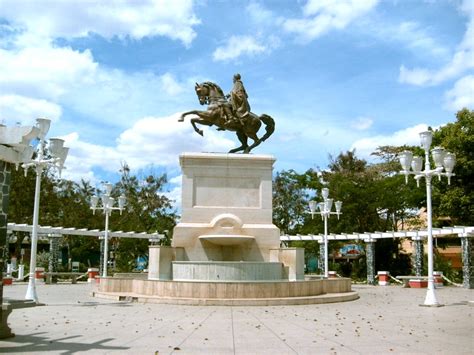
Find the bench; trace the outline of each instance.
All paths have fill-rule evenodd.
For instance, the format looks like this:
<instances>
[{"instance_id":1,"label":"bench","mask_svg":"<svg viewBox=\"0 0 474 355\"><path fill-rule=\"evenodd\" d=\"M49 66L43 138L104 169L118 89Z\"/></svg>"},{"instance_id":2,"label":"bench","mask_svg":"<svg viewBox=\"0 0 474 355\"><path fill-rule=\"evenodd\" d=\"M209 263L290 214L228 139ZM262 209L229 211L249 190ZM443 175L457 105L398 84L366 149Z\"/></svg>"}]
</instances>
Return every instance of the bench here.
<instances>
[{"instance_id":1,"label":"bench","mask_svg":"<svg viewBox=\"0 0 474 355\"><path fill-rule=\"evenodd\" d=\"M71 279L72 283L72 284L76 284L77 280L80 276L84 276L85 274L78 272L45 272L44 275L46 284L52 284L53 282L53 277L62 278L66 278Z\"/></svg>"},{"instance_id":2,"label":"bench","mask_svg":"<svg viewBox=\"0 0 474 355\"><path fill-rule=\"evenodd\" d=\"M408 288L409 288L409 281L412 280L428 280L428 277L426 276L396 276L395 278L403 282L403 287Z\"/></svg>"}]
</instances>

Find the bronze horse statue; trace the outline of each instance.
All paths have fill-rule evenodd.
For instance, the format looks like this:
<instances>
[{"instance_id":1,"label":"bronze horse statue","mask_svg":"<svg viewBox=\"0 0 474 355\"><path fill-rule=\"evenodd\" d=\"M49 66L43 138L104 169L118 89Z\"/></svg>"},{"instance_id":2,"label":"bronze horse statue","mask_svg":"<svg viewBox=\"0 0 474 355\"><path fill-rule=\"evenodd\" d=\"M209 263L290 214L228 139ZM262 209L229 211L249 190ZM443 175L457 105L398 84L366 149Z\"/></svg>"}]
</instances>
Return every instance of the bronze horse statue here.
<instances>
[{"instance_id":1,"label":"bronze horse statue","mask_svg":"<svg viewBox=\"0 0 474 355\"><path fill-rule=\"evenodd\" d=\"M230 150L229 153L233 153L241 151L248 153L254 148L267 139L274 132L275 124L273 118L265 114L258 116L250 111L244 118L236 119L230 103L220 87L216 84L211 82L204 82L200 84L196 83L195 90L201 105L208 104L207 111L192 110L182 114L179 122L184 121L185 116L193 114L198 116L198 118L191 118L190 121L194 129L199 135L203 136L203 131L196 126L199 124L209 126L217 126L219 130L235 131L238 138L241 143L241 146ZM263 121L265 128L265 134L260 138L256 135L261 126ZM235 119L229 119L225 112L231 112ZM248 138L253 139L253 144L248 145Z\"/></svg>"}]
</instances>

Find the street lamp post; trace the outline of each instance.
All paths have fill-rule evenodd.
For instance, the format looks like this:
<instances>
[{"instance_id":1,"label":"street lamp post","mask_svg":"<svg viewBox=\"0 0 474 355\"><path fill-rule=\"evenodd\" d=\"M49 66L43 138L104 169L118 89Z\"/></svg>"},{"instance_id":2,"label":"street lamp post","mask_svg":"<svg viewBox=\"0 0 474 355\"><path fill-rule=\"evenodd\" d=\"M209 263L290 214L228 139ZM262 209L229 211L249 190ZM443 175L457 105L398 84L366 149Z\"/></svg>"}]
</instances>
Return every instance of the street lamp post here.
<instances>
[{"instance_id":1,"label":"street lamp post","mask_svg":"<svg viewBox=\"0 0 474 355\"><path fill-rule=\"evenodd\" d=\"M118 207L114 207L115 199L111 197L112 187L113 187L111 183L105 183L105 192L100 198L96 195L92 196L91 201L91 208L94 214L96 209L103 210L105 217L104 247L103 262L103 270L102 277L107 277L108 255L108 243L109 221L109 217L113 210L119 210L121 215L124 208L126 201L126 197L122 194L118 199ZM99 200L100 199L102 205L98 208Z\"/></svg>"},{"instance_id":2,"label":"street lamp post","mask_svg":"<svg viewBox=\"0 0 474 355\"><path fill-rule=\"evenodd\" d=\"M405 182L408 183L408 175L413 174L419 188L419 182L421 178L425 178L426 184L427 208L428 246L428 285L426 297L423 306L440 306L435 294L434 279L433 273L434 269L433 243L432 228L432 213L431 190L431 180L433 175L438 176L440 181L442 176L447 176L449 186L450 182L450 178L454 175L452 172L456 162L454 154L447 152L442 147L436 147L431 150L432 155L435 165L435 169L431 169L430 162L430 158L429 154L432 141L432 131L420 132L421 146L425 152L425 166L423 171L421 170L423 165L423 158L419 156L413 156L412 152L405 151L398 155L403 170L399 173L405 175Z\"/></svg>"},{"instance_id":3,"label":"street lamp post","mask_svg":"<svg viewBox=\"0 0 474 355\"><path fill-rule=\"evenodd\" d=\"M320 214L324 222L324 275L327 279L328 275L328 219L331 214L337 214L338 220L341 213L342 203L341 201L337 201L333 204L335 204L336 212L331 211L333 203L333 199L329 198L329 188L323 188L322 191L323 202L318 203L312 199L309 203L310 212L313 219L315 214Z\"/></svg>"},{"instance_id":4,"label":"street lamp post","mask_svg":"<svg viewBox=\"0 0 474 355\"><path fill-rule=\"evenodd\" d=\"M35 273L36 263L38 235L39 207L40 200L41 178L44 168L49 165L57 169L60 175L63 168L69 149L63 146L64 140L52 137L49 141L49 152L52 157L45 157L45 153L46 143L45 138L50 126L50 120L42 118L37 119L38 133L39 142L37 150L37 157L22 164L22 166L25 170L25 175L27 174L28 168L33 167L36 173L35 188L33 216L31 243L31 251L30 262L29 281L25 299L38 302L38 298L36 290L36 277Z\"/></svg>"}]
</instances>

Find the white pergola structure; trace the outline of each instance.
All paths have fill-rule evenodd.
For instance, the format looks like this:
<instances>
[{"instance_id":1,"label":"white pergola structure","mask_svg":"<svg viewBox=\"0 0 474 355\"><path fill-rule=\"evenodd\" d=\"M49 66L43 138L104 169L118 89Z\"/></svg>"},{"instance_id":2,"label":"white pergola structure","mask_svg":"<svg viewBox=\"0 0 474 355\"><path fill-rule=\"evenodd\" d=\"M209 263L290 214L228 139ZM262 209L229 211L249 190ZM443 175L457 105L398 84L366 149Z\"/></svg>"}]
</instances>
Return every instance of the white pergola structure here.
<instances>
[{"instance_id":1,"label":"white pergola structure","mask_svg":"<svg viewBox=\"0 0 474 355\"><path fill-rule=\"evenodd\" d=\"M410 238L414 241L415 264L415 268L417 276L421 276L422 269L423 247L423 240L427 238L428 234L428 230L412 230L408 231L397 231L357 233L347 234L343 233L339 234L329 234L327 239L330 241L342 241L349 240L364 241L366 245L367 271L367 281L370 285L375 283L375 243L378 239L391 238ZM454 227L433 228L432 233L434 238L448 235L456 235L461 238L461 249L463 268L463 286L467 288L474 288L474 267L473 263L474 247L474 226L456 226ZM308 235L281 235L280 239L282 242L303 241L314 241L320 243L324 243L324 234L318 234L316 235L310 234Z\"/></svg>"},{"instance_id":2,"label":"white pergola structure","mask_svg":"<svg viewBox=\"0 0 474 355\"><path fill-rule=\"evenodd\" d=\"M103 237L105 233L105 231L97 229L91 230L84 228L85 229L68 228L62 227L42 226L38 226L38 233L44 235L73 235L80 236ZM124 238L129 238L148 239L151 241L158 241L164 238L164 234L154 233L137 232L131 231L127 232L119 231L109 231L109 237ZM8 223L7 228L8 231L18 231L32 233L32 225L24 224Z\"/></svg>"},{"instance_id":3,"label":"white pergola structure","mask_svg":"<svg viewBox=\"0 0 474 355\"><path fill-rule=\"evenodd\" d=\"M100 239L104 239L106 231L97 229L91 230L85 228L82 229L46 226L38 226L38 233L39 237L46 237L50 242L50 251L54 251L59 237L66 235L95 237ZM125 238L144 239L148 239L151 244L157 243L158 242L165 237L164 234L154 233L137 232L131 231L127 232L119 231L108 231L108 238ZM32 233L33 225L24 224L8 223L7 228L9 232L17 231L22 232ZM103 257L102 251L100 252L101 258ZM102 266L102 261L99 265Z\"/></svg>"}]
</instances>

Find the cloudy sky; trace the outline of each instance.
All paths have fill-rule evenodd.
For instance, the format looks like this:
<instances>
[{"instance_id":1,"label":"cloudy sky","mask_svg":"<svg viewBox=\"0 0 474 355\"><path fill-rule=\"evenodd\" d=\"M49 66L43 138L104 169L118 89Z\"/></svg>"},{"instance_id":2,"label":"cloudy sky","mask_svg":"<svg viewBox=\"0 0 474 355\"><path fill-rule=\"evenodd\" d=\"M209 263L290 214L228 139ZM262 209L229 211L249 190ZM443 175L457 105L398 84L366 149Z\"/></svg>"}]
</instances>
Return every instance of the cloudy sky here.
<instances>
[{"instance_id":1,"label":"cloudy sky","mask_svg":"<svg viewBox=\"0 0 474 355\"><path fill-rule=\"evenodd\" d=\"M214 81L227 93L231 90L233 73L241 73L253 112L270 114L276 120L276 132L269 140L254 150L254 154L271 154L277 158L276 170L291 168L301 172L309 168L326 168L329 155L355 148L359 156L366 157L379 145L418 144L418 133L428 125L436 127L454 120L455 111L463 107L474 108L474 1L437 0L307 0L294 1L286 0L253 1L237 0L123 0L111 1L75 0L0 0L0 120L6 125L32 125L36 117L47 117L53 121L48 137L63 136L71 149L64 176L75 180L88 179L95 184L102 180L117 180L121 162L126 161L133 171L152 169L167 173L174 183L179 181L178 155L182 152L225 152L237 145L235 134L205 127L204 138L193 132L188 119L182 123L176 122L181 112L200 108L194 89L194 82Z\"/></svg>"}]
</instances>

